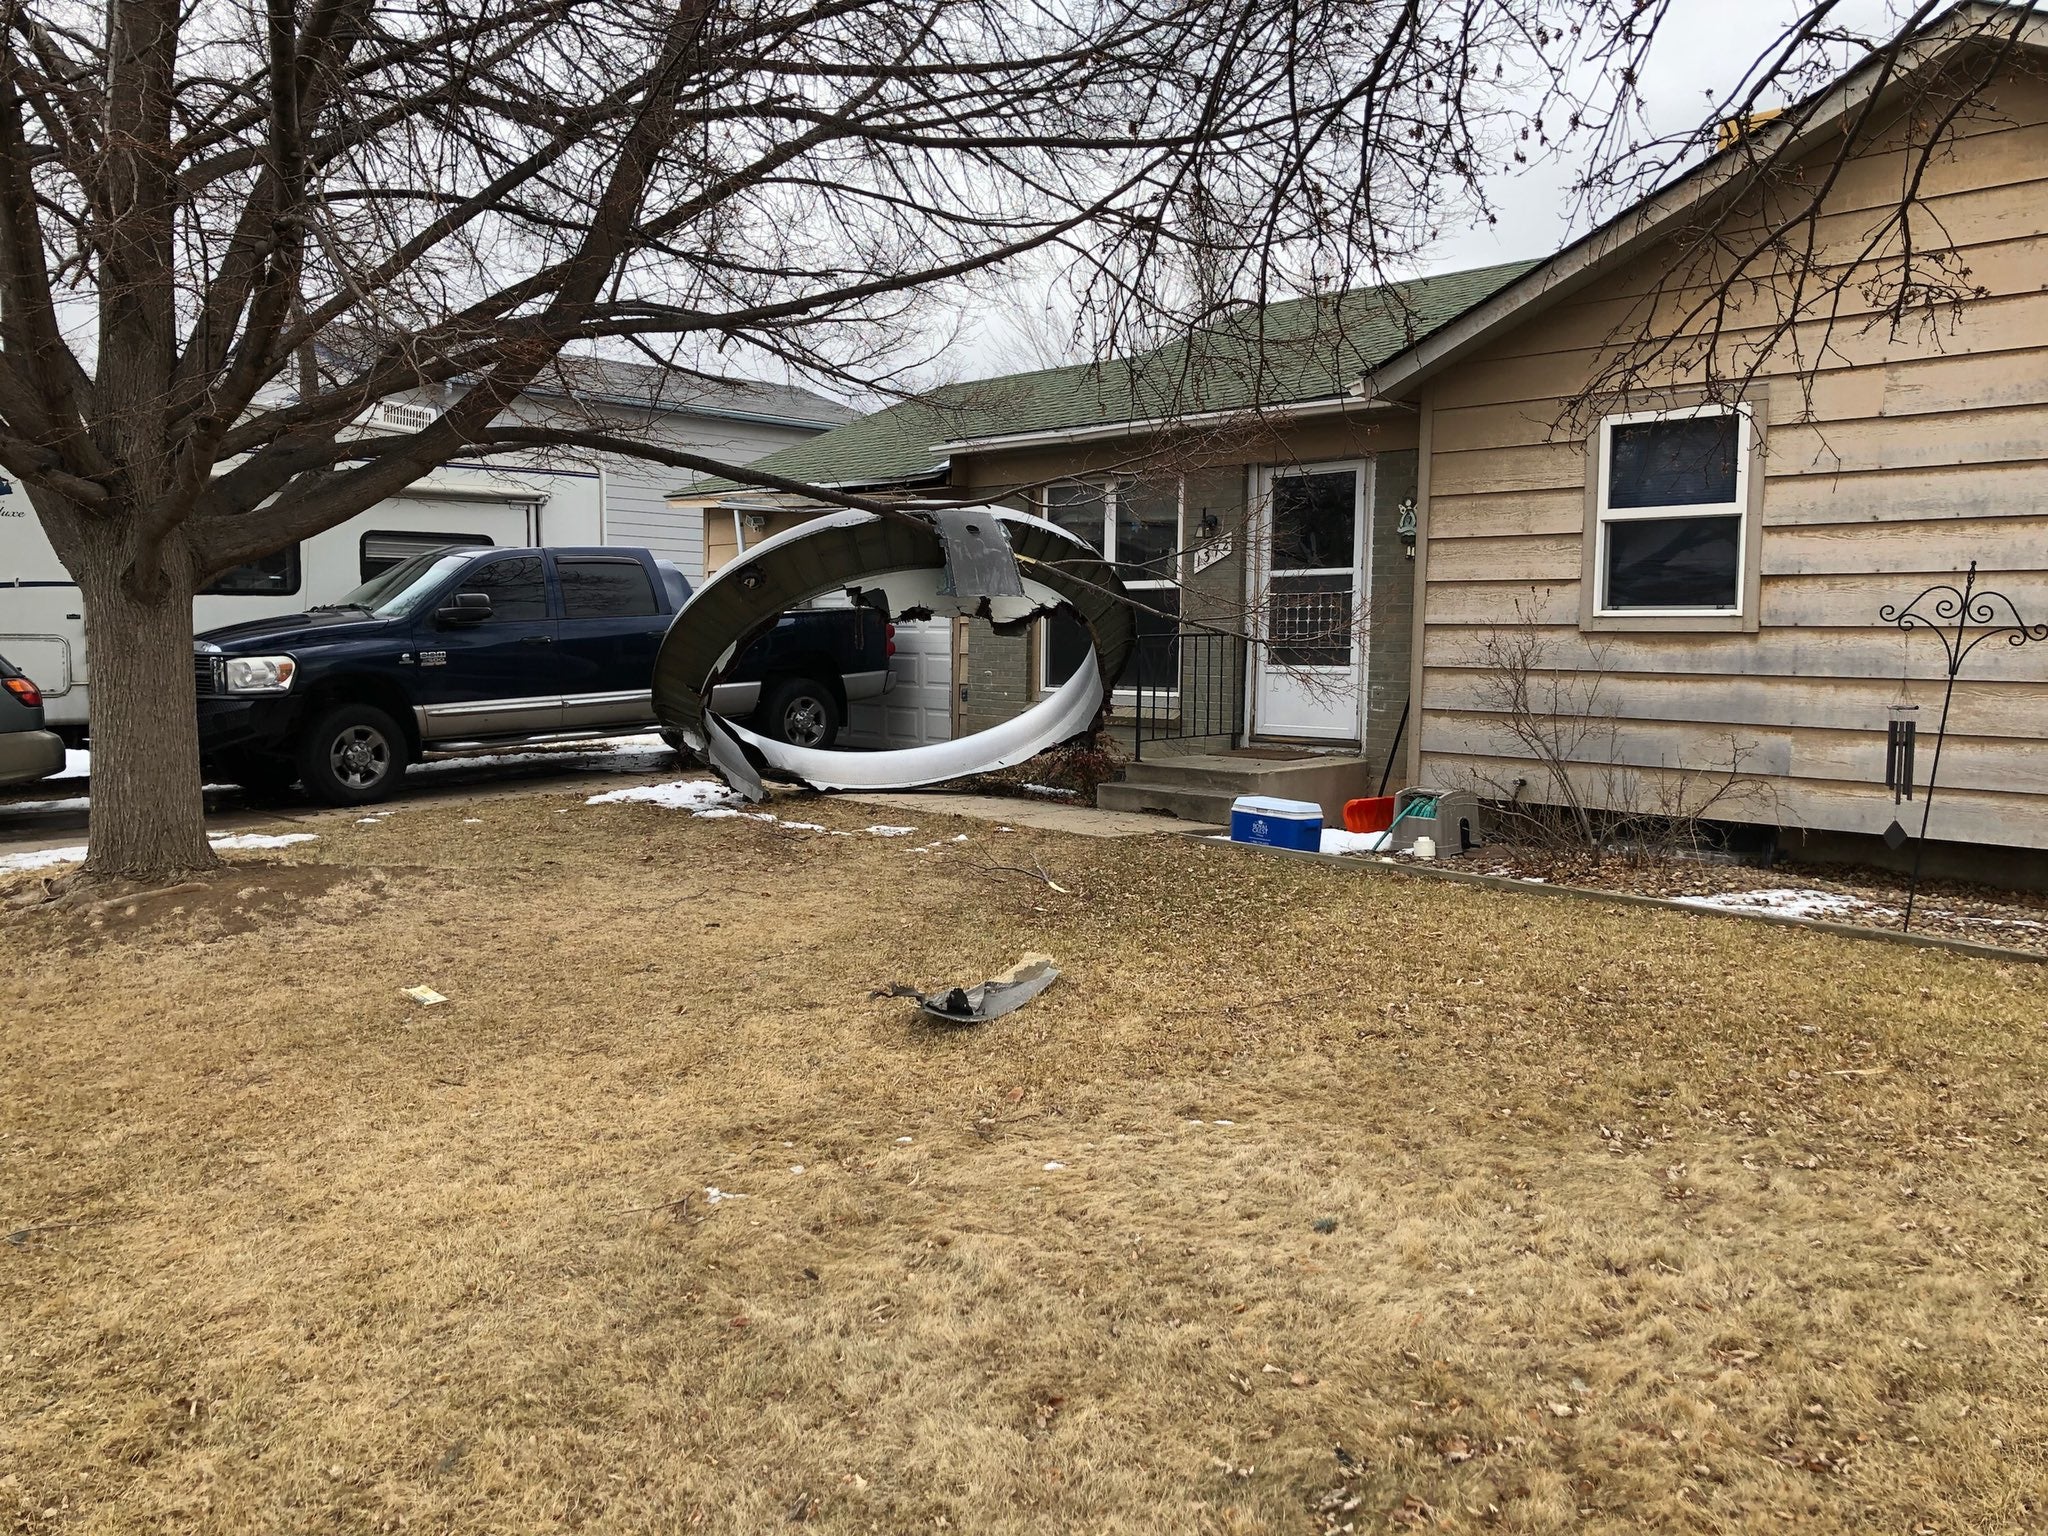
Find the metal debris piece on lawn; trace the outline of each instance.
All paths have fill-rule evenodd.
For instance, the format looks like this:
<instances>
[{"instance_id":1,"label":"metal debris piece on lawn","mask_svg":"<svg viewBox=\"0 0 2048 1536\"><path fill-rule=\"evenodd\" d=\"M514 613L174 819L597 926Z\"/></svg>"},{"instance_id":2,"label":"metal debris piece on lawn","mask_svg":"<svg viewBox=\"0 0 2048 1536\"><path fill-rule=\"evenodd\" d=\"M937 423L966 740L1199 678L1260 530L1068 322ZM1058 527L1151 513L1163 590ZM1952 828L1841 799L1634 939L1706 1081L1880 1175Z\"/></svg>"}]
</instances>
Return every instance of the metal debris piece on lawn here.
<instances>
[{"instance_id":1,"label":"metal debris piece on lawn","mask_svg":"<svg viewBox=\"0 0 2048 1536\"><path fill-rule=\"evenodd\" d=\"M961 985L930 992L899 983L871 995L878 997L915 997L923 1014L942 1023L957 1024L983 1023L1004 1015L1026 1004L1061 975L1050 956L1028 952L1008 972L972 986Z\"/></svg>"}]
</instances>

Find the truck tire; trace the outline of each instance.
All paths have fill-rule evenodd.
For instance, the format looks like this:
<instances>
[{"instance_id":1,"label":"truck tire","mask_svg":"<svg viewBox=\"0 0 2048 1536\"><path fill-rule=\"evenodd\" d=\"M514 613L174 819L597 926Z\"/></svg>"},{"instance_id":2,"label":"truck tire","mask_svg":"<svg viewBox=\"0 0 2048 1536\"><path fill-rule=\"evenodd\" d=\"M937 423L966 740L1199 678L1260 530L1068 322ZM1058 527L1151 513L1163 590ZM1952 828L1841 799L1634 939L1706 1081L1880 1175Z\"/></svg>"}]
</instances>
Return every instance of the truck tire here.
<instances>
[{"instance_id":1,"label":"truck tire","mask_svg":"<svg viewBox=\"0 0 2048 1536\"><path fill-rule=\"evenodd\" d=\"M407 758L407 741L395 721L382 709L362 703L345 703L320 713L300 740L298 754L299 775L308 794L315 800L338 806L363 804L387 798L402 780Z\"/></svg>"},{"instance_id":2,"label":"truck tire","mask_svg":"<svg viewBox=\"0 0 2048 1536\"><path fill-rule=\"evenodd\" d=\"M772 688L758 715L763 733L785 743L808 748L829 749L834 743L841 725L840 710L832 689L811 678L789 678Z\"/></svg>"}]
</instances>

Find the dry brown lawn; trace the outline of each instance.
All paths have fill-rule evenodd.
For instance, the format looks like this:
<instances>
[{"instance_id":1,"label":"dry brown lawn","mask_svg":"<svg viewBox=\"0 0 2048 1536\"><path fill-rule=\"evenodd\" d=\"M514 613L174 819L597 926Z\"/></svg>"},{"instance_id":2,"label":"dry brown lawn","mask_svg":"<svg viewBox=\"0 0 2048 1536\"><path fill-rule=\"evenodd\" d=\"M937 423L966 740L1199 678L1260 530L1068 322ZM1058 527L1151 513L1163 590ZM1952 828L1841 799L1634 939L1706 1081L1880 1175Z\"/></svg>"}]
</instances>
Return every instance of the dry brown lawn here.
<instances>
[{"instance_id":1,"label":"dry brown lawn","mask_svg":"<svg viewBox=\"0 0 2048 1536\"><path fill-rule=\"evenodd\" d=\"M1165 837L1105 843L921 816L916 838L868 837L862 808L824 800L784 811L854 836L539 795L324 824L322 840L128 915L11 911L1 921L0 1530L51 1532L1321 1532L1334 1530L2039 1532L2048 1522L2048 1201L2042 1157L2048 990L2044 971L1765 927L1338 871ZM1029 948L1055 953L1067 975L1029 1008L977 1031L925 1027L878 985L989 975ZM1071 895L981 864L1039 861ZM419 982L452 999L424 1008L399 994Z\"/></svg>"}]
</instances>

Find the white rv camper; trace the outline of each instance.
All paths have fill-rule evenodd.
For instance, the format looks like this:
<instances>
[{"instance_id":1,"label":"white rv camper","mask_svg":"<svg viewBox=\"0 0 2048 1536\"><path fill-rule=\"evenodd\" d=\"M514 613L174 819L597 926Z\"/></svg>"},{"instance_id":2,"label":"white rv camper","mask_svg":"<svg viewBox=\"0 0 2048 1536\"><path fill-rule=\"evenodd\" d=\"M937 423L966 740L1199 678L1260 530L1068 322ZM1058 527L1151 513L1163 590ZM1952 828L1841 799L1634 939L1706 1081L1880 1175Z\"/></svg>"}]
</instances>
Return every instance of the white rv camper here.
<instances>
[{"instance_id":1,"label":"white rv camper","mask_svg":"<svg viewBox=\"0 0 2048 1536\"><path fill-rule=\"evenodd\" d=\"M521 457L455 463L439 470L368 511L277 555L228 572L195 599L195 629L201 631L240 621L298 612L314 604L336 600L382 569L423 550L451 545L501 546L584 545L634 542L607 527L605 478L601 466ZM81 737L87 727L90 671L79 591L50 545L24 491L9 480L0 499L0 651L43 691L47 724L71 740Z\"/></svg>"},{"instance_id":2,"label":"white rv camper","mask_svg":"<svg viewBox=\"0 0 2048 1536\"><path fill-rule=\"evenodd\" d=\"M610 544L648 547L698 581L704 572L700 517L671 512L663 497L676 472L610 453L560 459L552 455L510 454L445 466L361 515L276 556L227 573L195 601L195 630L293 612L340 598L380 570L422 550L456 544L509 546ZM527 421L617 428L627 435L740 463L825 431L854 412L798 387L711 380L644 365L592 358L563 358L556 372L521 399L509 415ZM79 595L19 486L0 479L0 653L42 689L49 726L74 740L87 728L90 675ZM374 407L381 424L408 429L431 422L440 404L424 391L416 400L391 400Z\"/></svg>"}]
</instances>

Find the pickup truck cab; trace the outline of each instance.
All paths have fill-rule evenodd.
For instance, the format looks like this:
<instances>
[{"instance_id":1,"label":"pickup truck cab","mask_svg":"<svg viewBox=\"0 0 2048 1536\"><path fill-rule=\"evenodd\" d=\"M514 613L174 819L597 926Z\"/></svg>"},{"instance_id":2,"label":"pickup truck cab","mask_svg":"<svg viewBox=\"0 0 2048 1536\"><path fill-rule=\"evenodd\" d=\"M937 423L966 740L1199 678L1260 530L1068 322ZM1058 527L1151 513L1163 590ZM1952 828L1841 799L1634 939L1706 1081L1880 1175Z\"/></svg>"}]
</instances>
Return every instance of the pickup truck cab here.
<instances>
[{"instance_id":1,"label":"pickup truck cab","mask_svg":"<svg viewBox=\"0 0 2048 1536\"><path fill-rule=\"evenodd\" d=\"M208 631L194 642L202 755L210 775L259 790L279 789L297 780L315 800L344 805L380 800L395 791L407 765L425 756L654 729L649 686L662 636L691 592L683 573L640 548L451 548L423 553L381 573L333 605ZM713 707L766 733L804 745L831 746L852 702L890 688L891 625L873 608L792 611L754 642L729 671Z\"/></svg>"}]
</instances>

